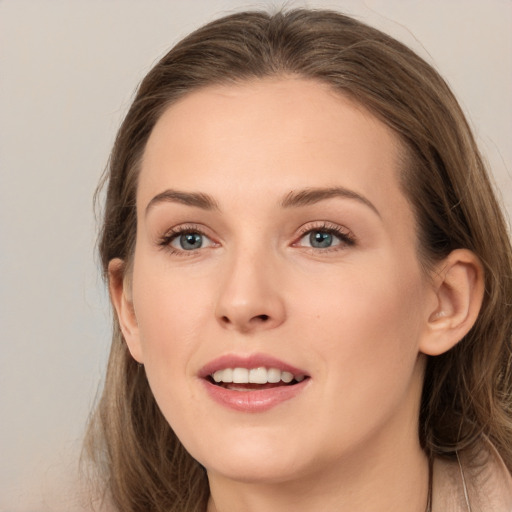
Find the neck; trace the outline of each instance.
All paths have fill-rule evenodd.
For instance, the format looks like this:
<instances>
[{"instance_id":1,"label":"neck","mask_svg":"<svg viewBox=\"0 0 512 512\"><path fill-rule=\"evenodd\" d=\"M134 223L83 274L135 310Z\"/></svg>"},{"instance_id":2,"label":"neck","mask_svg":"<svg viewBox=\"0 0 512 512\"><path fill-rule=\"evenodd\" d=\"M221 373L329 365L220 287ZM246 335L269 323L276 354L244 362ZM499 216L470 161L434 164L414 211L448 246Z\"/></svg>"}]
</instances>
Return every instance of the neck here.
<instances>
[{"instance_id":1,"label":"neck","mask_svg":"<svg viewBox=\"0 0 512 512\"><path fill-rule=\"evenodd\" d=\"M387 453L385 457L370 452L362 456L360 450L355 461L348 457L335 466L288 481L270 482L239 482L224 478L217 474L209 474L211 495L207 512L254 512L264 510L280 510L280 512L311 512L320 510L327 512L425 512L427 501L429 481L428 459L417 443L413 448L402 443L394 446L393 453Z\"/></svg>"}]
</instances>

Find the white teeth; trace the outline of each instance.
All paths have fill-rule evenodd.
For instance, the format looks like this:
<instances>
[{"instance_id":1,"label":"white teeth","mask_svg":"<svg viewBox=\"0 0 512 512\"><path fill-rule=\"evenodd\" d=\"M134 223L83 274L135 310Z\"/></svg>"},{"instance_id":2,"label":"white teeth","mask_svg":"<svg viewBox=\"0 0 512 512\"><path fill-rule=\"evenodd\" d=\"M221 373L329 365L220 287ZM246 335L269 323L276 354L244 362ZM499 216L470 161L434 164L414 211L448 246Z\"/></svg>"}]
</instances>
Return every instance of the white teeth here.
<instances>
[{"instance_id":1,"label":"white teeth","mask_svg":"<svg viewBox=\"0 0 512 512\"><path fill-rule=\"evenodd\" d=\"M223 373L222 377L222 381L224 382L228 382L229 383L233 381L233 370L231 369L226 369Z\"/></svg>"},{"instance_id":2,"label":"white teeth","mask_svg":"<svg viewBox=\"0 0 512 512\"><path fill-rule=\"evenodd\" d=\"M213 380L217 383L237 383L241 384L252 383L258 384L275 383L282 381L285 383L290 383L294 378L298 382L304 381L305 375L299 375L295 376L291 373L286 371L282 371L276 368L272 368L268 369L264 367L260 367L251 369L236 367L238 368L227 368L214 372L212 375Z\"/></svg>"},{"instance_id":3,"label":"white teeth","mask_svg":"<svg viewBox=\"0 0 512 512\"><path fill-rule=\"evenodd\" d=\"M281 379L281 374L280 370L273 368L272 368L268 370L267 382L272 383L278 383Z\"/></svg>"},{"instance_id":4,"label":"white teeth","mask_svg":"<svg viewBox=\"0 0 512 512\"><path fill-rule=\"evenodd\" d=\"M228 368L224 370L220 370L214 373L213 377L216 383L217 382L222 382L229 383L233 382L233 369L229 368Z\"/></svg>"},{"instance_id":5,"label":"white teeth","mask_svg":"<svg viewBox=\"0 0 512 512\"><path fill-rule=\"evenodd\" d=\"M249 381L249 370L245 368L234 368L233 370L232 379L233 383L248 383Z\"/></svg>"},{"instance_id":6,"label":"white teeth","mask_svg":"<svg viewBox=\"0 0 512 512\"><path fill-rule=\"evenodd\" d=\"M249 382L251 383L262 384L266 384L267 382L267 371L264 367L260 367L260 368L251 369L249 372Z\"/></svg>"},{"instance_id":7,"label":"white teeth","mask_svg":"<svg viewBox=\"0 0 512 512\"><path fill-rule=\"evenodd\" d=\"M292 381L293 379L293 374L289 372L282 372L281 375L281 380L286 383L288 383Z\"/></svg>"}]
</instances>

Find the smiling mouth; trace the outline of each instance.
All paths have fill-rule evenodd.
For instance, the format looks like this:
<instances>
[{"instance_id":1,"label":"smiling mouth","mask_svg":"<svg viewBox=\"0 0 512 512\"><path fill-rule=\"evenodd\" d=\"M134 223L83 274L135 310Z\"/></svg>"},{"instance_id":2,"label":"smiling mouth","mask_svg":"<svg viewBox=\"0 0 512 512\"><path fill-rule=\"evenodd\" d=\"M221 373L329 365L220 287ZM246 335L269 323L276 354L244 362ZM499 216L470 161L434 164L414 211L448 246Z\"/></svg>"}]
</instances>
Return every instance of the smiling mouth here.
<instances>
[{"instance_id":1,"label":"smiling mouth","mask_svg":"<svg viewBox=\"0 0 512 512\"><path fill-rule=\"evenodd\" d=\"M227 368L215 371L214 373L207 376L207 380L214 385L233 391L251 391L271 389L286 386L293 386L309 378L308 375L300 374L295 375L287 371L282 371L276 368L268 368L262 367L247 369L249 368Z\"/></svg>"}]
</instances>

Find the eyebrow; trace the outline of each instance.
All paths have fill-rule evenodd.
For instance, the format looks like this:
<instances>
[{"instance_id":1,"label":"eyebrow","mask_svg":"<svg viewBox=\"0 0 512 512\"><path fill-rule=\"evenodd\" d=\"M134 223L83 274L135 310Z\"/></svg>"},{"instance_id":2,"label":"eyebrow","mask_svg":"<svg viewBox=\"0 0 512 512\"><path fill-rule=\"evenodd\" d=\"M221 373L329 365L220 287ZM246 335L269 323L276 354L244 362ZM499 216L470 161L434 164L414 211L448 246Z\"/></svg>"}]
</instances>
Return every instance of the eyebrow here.
<instances>
[{"instance_id":1,"label":"eyebrow","mask_svg":"<svg viewBox=\"0 0 512 512\"><path fill-rule=\"evenodd\" d=\"M331 187L327 188L309 188L297 191L292 191L287 194L280 203L283 208L293 208L311 205L329 199L337 197L355 200L367 206L381 218L380 212L368 199L354 191L341 187ZM149 211L159 203L177 203L206 210L214 210L221 211L217 202L212 196L204 193L179 191L171 189L167 189L153 197L146 207L145 214L147 215Z\"/></svg>"},{"instance_id":2,"label":"eyebrow","mask_svg":"<svg viewBox=\"0 0 512 512\"><path fill-rule=\"evenodd\" d=\"M183 204L188 206L200 208L206 210L219 210L219 207L216 201L209 195L203 193L176 191L178 190L167 189L152 198L146 207L145 214L147 215L150 210L156 205L160 203L166 203L166 202Z\"/></svg>"},{"instance_id":3,"label":"eyebrow","mask_svg":"<svg viewBox=\"0 0 512 512\"><path fill-rule=\"evenodd\" d=\"M338 197L346 199L353 199L367 206L380 217L381 217L380 213L373 203L368 200L367 198L352 190L341 187L332 187L328 188L309 188L298 191L292 191L286 195L281 204L282 207L289 208L305 206L315 204L322 201L333 198Z\"/></svg>"}]
</instances>

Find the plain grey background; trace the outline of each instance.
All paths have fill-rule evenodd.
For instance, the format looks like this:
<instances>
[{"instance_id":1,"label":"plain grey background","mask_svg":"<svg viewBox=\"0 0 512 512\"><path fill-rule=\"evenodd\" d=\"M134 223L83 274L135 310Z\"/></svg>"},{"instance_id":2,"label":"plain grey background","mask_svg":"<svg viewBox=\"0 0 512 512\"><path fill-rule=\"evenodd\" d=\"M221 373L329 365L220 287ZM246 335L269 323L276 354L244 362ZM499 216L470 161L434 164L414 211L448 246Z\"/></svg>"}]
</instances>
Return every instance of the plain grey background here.
<instances>
[{"instance_id":1,"label":"plain grey background","mask_svg":"<svg viewBox=\"0 0 512 512\"><path fill-rule=\"evenodd\" d=\"M204 22L239 9L281 6L282 2L246 2L234 0L66 0L0 0L0 475L0 510L14 512L79 510L75 483L78 454L85 423L103 374L109 343L110 310L94 256L95 222L91 200L120 121L127 108L135 86L154 62L176 41ZM439 69L453 88L469 118L483 152L489 162L507 209L512 212L512 94L512 1L506 0L413 0L287 1L286 6L333 7L387 31L413 48Z\"/></svg>"}]
</instances>

